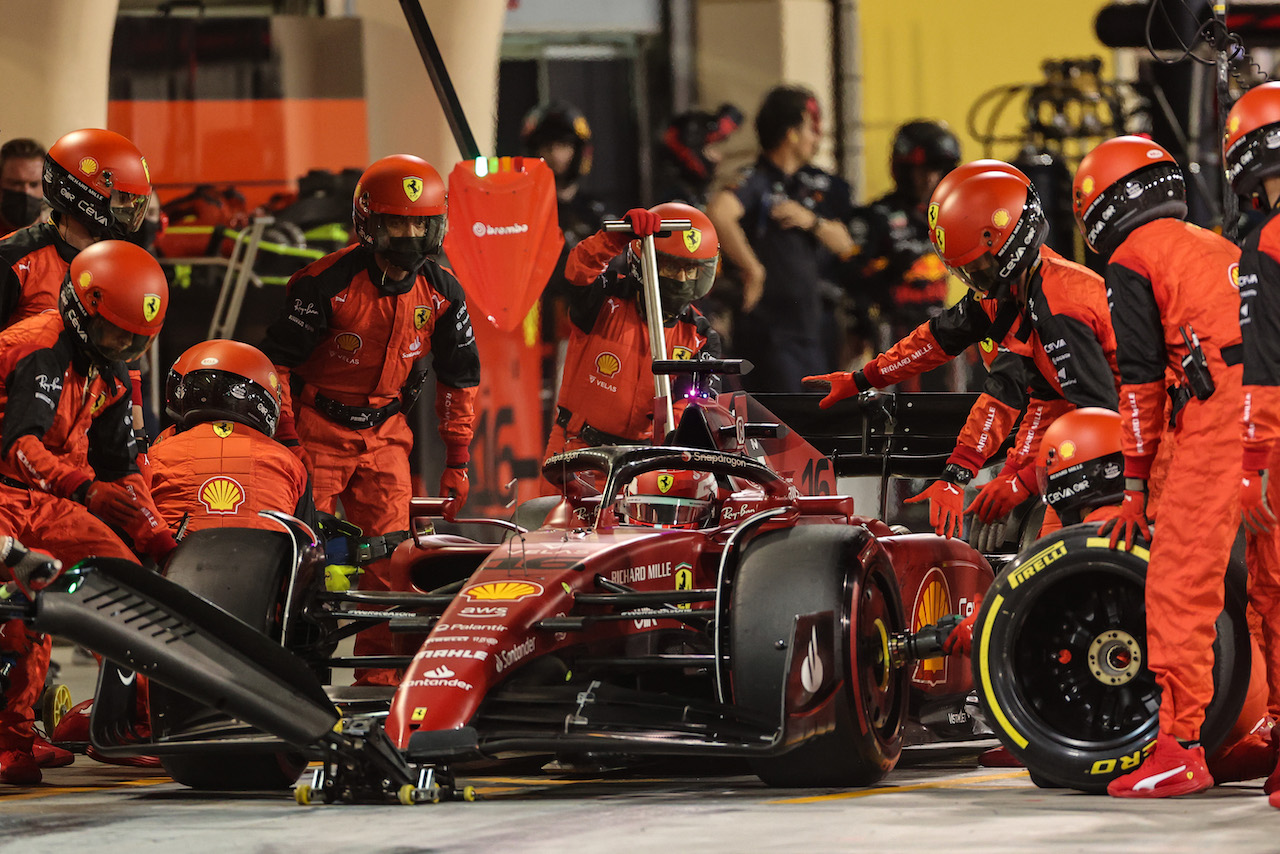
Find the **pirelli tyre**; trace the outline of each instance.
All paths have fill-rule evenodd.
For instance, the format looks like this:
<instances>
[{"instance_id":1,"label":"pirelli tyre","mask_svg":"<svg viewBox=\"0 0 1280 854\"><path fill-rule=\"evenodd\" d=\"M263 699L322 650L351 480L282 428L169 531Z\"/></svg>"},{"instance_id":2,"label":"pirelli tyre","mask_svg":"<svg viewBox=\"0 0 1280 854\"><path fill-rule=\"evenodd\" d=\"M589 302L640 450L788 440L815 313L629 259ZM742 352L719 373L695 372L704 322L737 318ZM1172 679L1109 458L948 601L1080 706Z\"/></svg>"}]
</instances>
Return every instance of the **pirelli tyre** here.
<instances>
[{"instance_id":1,"label":"pirelli tyre","mask_svg":"<svg viewBox=\"0 0 1280 854\"><path fill-rule=\"evenodd\" d=\"M279 642L283 600L292 570L292 545L284 532L226 528L196 532L185 538L171 560L166 574L168 579L183 586ZM230 747L187 753L161 753L161 766L178 782L192 788L210 790L263 790L291 788L308 762L305 757L291 750L248 750ZM158 739L174 731L212 730L231 721L223 714L153 683L150 696L152 731Z\"/></svg>"},{"instance_id":2,"label":"pirelli tyre","mask_svg":"<svg viewBox=\"0 0 1280 854\"><path fill-rule=\"evenodd\" d=\"M902 630L905 622L898 584L887 558L864 528L814 525L767 533L748 544L732 584L729 615L732 692L736 704L775 720L780 714L793 627L797 616L830 611L834 618L835 662L840 680L835 692L836 723L834 728L780 755L752 760L753 770L769 785L782 787L863 786L876 783L896 765L902 749L901 733L907 712L908 669L891 666L887 638ZM871 554L865 566L858 557Z\"/></svg>"},{"instance_id":3,"label":"pirelli tyre","mask_svg":"<svg viewBox=\"0 0 1280 854\"><path fill-rule=\"evenodd\" d=\"M1146 662L1144 583L1149 552L1142 544L1130 552L1111 550L1094 523L1069 527L1040 540L1001 571L985 597L974 626L973 669L979 700L988 724L1006 747L1027 766L1036 785L1102 793L1111 779L1135 768L1154 741L1158 727L1159 690ZM1243 549L1237 548L1229 565L1225 608L1217 623L1214 672L1215 694L1201 731L1207 753L1221 744L1239 713L1248 687L1250 656L1245 610Z\"/></svg>"}]
</instances>

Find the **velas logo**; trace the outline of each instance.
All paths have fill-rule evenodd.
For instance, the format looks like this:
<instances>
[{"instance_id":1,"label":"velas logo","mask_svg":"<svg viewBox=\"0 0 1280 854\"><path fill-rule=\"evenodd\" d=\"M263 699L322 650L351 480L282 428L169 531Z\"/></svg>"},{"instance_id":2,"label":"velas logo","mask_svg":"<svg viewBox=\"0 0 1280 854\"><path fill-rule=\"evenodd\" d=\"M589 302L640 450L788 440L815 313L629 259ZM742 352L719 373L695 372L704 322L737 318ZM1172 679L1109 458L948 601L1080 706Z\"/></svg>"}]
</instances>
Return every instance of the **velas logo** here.
<instances>
[{"instance_id":1,"label":"velas logo","mask_svg":"<svg viewBox=\"0 0 1280 854\"><path fill-rule=\"evenodd\" d=\"M663 473L657 477L657 485L660 492L664 494L670 490L674 482L674 477L670 474Z\"/></svg>"},{"instance_id":2,"label":"velas logo","mask_svg":"<svg viewBox=\"0 0 1280 854\"><path fill-rule=\"evenodd\" d=\"M199 491L199 500L211 514L230 515L235 513L244 500L245 495L242 487L237 481L229 477L220 475L209 479L201 487Z\"/></svg>"},{"instance_id":3,"label":"velas logo","mask_svg":"<svg viewBox=\"0 0 1280 854\"><path fill-rule=\"evenodd\" d=\"M603 352L595 359L595 368L597 372L607 377L612 377L617 374L621 366L620 360L618 356L610 352Z\"/></svg>"},{"instance_id":4,"label":"velas logo","mask_svg":"<svg viewBox=\"0 0 1280 854\"><path fill-rule=\"evenodd\" d=\"M362 346L362 340L359 335L349 332L345 332L336 336L335 343L338 348L346 352L354 352Z\"/></svg>"},{"instance_id":5,"label":"velas logo","mask_svg":"<svg viewBox=\"0 0 1280 854\"><path fill-rule=\"evenodd\" d=\"M417 202L423 191L424 186L423 181L420 177L412 176L408 176L403 179L403 186L405 194L411 202Z\"/></svg>"},{"instance_id":6,"label":"velas logo","mask_svg":"<svg viewBox=\"0 0 1280 854\"><path fill-rule=\"evenodd\" d=\"M431 315L431 308L427 306L416 306L414 309L414 325L415 329L420 330L429 322Z\"/></svg>"},{"instance_id":7,"label":"velas logo","mask_svg":"<svg viewBox=\"0 0 1280 854\"><path fill-rule=\"evenodd\" d=\"M220 438L226 438L233 434L234 428L231 422L223 421L219 421L212 425L213 432Z\"/></svg>"},{"instance_id":8,"label":"velas logo","mask_svg":"<svg viewBox=\"0 0 1280 854\"><path fill-rule=\"evenodd\" d=\"M950 596L946 578L938 567L931 567L924 577L913 608L912 633L917 632L924 627L937 623L941 618L951 613ZM917 662L912 678L916 681L928 684L936 684L946 680L946 657L936 657Z\"/></svg>"},{"instance_id":9,"label":"velas logo","mask_svg":"<svg viewBox=\"0 0 1280 854\"><path fill-rule=\"evenodd\" d=\"M86 175L95 175L99 170L99 165L95 158L91 157L83 157L79 163L79 168L82 173Z\"/></svg>"},{"instance_id":10,"label":"velas logo","mask_svg":"<svg viewBox=\"0 0 1280 854\"><path fill-rule=\"evenodd\" d=\"M691 228L683 232L683 241L689 252L696 252L699 248L702 241L702 234L701 230L695 227Z\"/></svg>"},{"instance_id":11,"label":"velas logo","mask_svg":"<svg viewBox=\"0 0 1280 854\"><path fill-rule=\"evenodd\" d=\"M148 322L153 322L159 313L162 303L160 296L156 294L145 294L143 301L143 311L144 319Z\"/></svg>"},{"instance_id":12,"label":"velas logo","mask_svg":"<svg viewBox=\"0 0 1280 854\"><path fill-rule=\"evenodd\" d=\"M537 582L509 580L510 581L487 582L471 586L462 591L471 601L519 601L528 597L541 595L545 589Z\"/></svg>"}]
</instances>

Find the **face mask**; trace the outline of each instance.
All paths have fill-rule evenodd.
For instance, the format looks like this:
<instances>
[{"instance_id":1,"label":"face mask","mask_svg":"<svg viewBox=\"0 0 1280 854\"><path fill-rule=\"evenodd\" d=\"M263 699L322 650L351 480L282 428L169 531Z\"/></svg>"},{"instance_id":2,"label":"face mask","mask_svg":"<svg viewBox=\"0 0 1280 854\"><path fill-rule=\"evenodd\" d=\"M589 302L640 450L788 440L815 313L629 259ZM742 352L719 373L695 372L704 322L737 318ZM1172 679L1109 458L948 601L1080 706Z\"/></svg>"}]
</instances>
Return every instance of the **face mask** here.
<instances>
[{"instance_id":1,"label":"face mask","mask_svg":"<svg viewBox=\"0 0 1280 854\"><path fill-rule=\"evenodd\" d=\"M125 239L132 243L141 247L150 252L152 251L159 228L159 223L148 220L144 220L138 230L127 234Z\"/></svg>"},{"instance_id":2,"label":"face mask","mask_svg":"<svg viewBox=\"0 0 1280 854\"><path fill-rule=\"evenodd\" d=\"M387 262L414 275L424 265L430 253L429 238L425 237L386 237L386 248L381 248L377 250Z\"/></svg>"},{"instance_id":3,"label":"face mask","mask_svg":"<svg viewBox=\"0 0 1280 854\"><path fill-rule=\"evenodd\" d=\"M33 223L38 219L41 210L42 198L29 195L25 192L6 189L0 192L0 217L15 229L24 227Z\"/></svg>"}]
</instances>

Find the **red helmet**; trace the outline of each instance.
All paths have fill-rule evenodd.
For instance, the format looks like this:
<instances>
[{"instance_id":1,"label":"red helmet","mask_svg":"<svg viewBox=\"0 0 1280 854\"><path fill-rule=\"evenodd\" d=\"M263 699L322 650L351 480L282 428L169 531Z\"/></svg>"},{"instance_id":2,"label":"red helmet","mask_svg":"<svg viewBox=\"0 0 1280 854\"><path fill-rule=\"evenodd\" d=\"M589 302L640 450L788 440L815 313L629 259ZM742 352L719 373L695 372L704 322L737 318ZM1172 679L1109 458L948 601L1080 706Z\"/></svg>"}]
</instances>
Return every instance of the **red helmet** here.
<instances>
[{"instance_id":1,"label":"red helmet","mask_svg":"<svg viewBox=\"0 0 1280 854\"><path fill-rule=\"evenodd\" d=\"M132 361L144 353L162 327L168 303L168 286L163 270L152 255L137 245L121 240L106 240L94 244L79 252L71 264L60 295L60 309L67 327L73 331L89 354L107 362Z\"/></svg>"},{"instance_id":2,"label":"red helmet","mask_svg":"<svg viewBox=\"0 0 1280 854\"><path fill-rule=\"evenodd\" d=\"M986 298L1003 298L1019 279L1038 262L1040 250L1047 236L1048 224L1037 195L1024 176L994 170L977 173L949 187L939 205L930 237L936 251L950 270L973 290Z\"/></svg>"},{"instance_id":3,"label":"red helmet","mask_svg":"<svg viewBox=\"0 0 1280 854\"><path fill-rule=\"evenodd\" d=\"M927 222L931 240L936 223L938 210L941 204L953 190L967 179L983 172L995 171L1009 174L1019 179L1027 186L1031 186L1030 179L1021 171L1007 162L994 159L980 159L957 166L942 177L932 194L927 210Z\"/></svg>"},{"instance_id":4,"label":"red helmet","mask_svg":"<svg viewBox=\"0 0 1280 854\"><path fill-rule=\"evenodd\" d=\"M716 230L707 215L700 210L684 203L667 202L648 209L663 220L688 219L693 224L690 230L654 237L659 280L659 291L664 317L671 318L681 313L690 303L706 295L714 284L719 264L719 245ZM629 252L633 275L640 279L641 240L632 241Z\"/></svg>"},{"instance_id":5,"label":"red helmet","mask_svg":"<svg viewBox=\"0 0 1280 854\"><path fill-rule=\"evenodd\" d=\"M359 243L381 254L394 266L413 272L420 268L428 256L439 252L446 230L446 187L437 171L423 159L410 155L392 155L377 160L365 170L356 186L353 196L353 226ZM420 218L426 232L421 236L393 236L387 232L386 220L388 216Z\"/></svg>"},{"instance_id":6,"label":"red helmet","mask_svg":"<svg viewBox=\"0 0 1280 854\"><path fill-rule=\"evenodd\" d=\"M1178 165L1169 152L1153 141L1140 136L1122 136L1104 142L1093 149L1080 163L1073 182L1072 201L1076 222L1088 246L1103 256L1109 256L1132 230L1155 219L1164 217L1185 218L1187 210L1184 178Z\"/></svg>"},{"instance_id":7,"label":"red helmet","mask_svg":"<svg viewBox=\"0 0 1280 854\"><path fill-rule=\"evenodd\" d=\"M1121 416L1116 412L1102 408L1088 407L1068 412L1053 422L1045 432L1037 457L1037 476L1044 499L1065 522L1072 517L1078 522L1082 510L1089 510L1122 500L1124 490Z\"/></svg>"},{"instance_id":8,"label":"red helmet","mask_svg":"<svg viewBox=\"0 0 1280 854\"><path fill-rule=\"evenodd\" d=\"M97 239L122 238L141 227L152 191L148 168L142 154L132 142L119 134L104 129L82 129L63 135L49 149L45 158L43 181L44 198L53 209L82 223Z\"/></svg>"},{"instance_id":9,"label":"red helmet","mask_svg":"<svg viewBox=\"0 0 1280 854\"><path fill-rule=\"evenodd\" d=\"M1253 88L1242 95L1232 107L1228 116L1223 148L1228 178L1234 192L1242 196L1251 196L1259 192L1264 178L1280 175L1280 97L1280 82L1267 82Z\"/></svg>"},{"instance_id":10,"label":"red helmet","mask_svg":"<svg viewBox=\"0 0 1280 854\"><path fill-rule=\"evenodd\" d=\"M245 424L270 436L274 434L278 422L282 401L280 380L272 363L260 350L247 344L227 339L216 339L195 345L179 357L169 375L181 371L175 387L166 402L167 410L183 428L188 428L204 422L225 420Z\"/></svg>"},{"instance_id":11,"label":"red helmet","mask_svg":"<svg viewBox=\"0 0 1280 854\"><path fill-rule=\"evenodd\" d=\"M663 528L691 529L709 527L714 521L715 511L716 481L714 475L708 472L663 469L645 473L632 479L625 489L619 505L626 524Z\"/></svg>"}]
</instances>

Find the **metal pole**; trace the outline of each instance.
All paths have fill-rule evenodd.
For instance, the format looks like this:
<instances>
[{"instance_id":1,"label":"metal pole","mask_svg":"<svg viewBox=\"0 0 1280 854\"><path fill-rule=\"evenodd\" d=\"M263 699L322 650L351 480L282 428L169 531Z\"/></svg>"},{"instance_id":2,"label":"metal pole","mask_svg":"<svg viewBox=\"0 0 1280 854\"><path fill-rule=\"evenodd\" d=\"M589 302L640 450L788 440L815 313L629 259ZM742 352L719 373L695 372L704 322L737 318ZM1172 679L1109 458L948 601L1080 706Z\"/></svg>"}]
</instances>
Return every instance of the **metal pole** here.
<instances>
[{"instance_id":1,"label":"metal pole","mask_svg":"<svg viewBox=\"0 0 1280 854\"><path fill-rule=\"evenodd\" d=\"M463 159L473 159L480 156L480 151L466 119L461 103L453 86L441 54L422 10L420 0L400 0L401 7L425 65Z\"/></svg>"},{"instance_id":2,"label":"metal pole","mask_svg":"<svg viewBox=\"0 0 1280 854\"><path fill-rule=\"evenodd\" d=\"M1230 59L1228 53L1231 44L1227 39L1226 17L1227 5L1226 0L1216 0L1213 4L1213 14L1221 25L1219 43L1214 46L1216 51L1218 126L1217 140L1225 138L1228 111ZM1236 197L1226 176L1225 162L1222 157L1219 144L1217 160L1219 164L1218 175L1221 185L1223 225L1223 233L1226 238L1235 243L1239 217Z\"/></svg>"}]
</instances>

